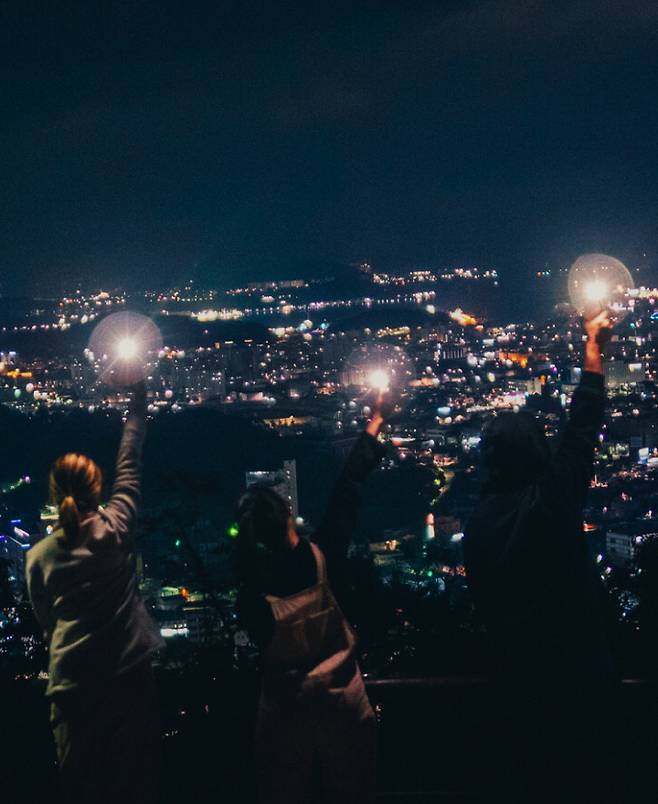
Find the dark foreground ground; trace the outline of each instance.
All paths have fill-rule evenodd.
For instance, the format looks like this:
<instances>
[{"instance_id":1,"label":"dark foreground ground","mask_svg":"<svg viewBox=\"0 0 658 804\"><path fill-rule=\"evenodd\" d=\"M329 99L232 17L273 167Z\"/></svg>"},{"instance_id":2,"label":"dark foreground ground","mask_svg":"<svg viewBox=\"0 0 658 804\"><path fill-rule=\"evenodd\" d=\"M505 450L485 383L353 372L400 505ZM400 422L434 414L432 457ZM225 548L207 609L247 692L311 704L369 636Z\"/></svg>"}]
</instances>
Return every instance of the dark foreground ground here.
<instances>
[{"instance_id":1,"label":"dark foreground ground","mask_svg":"<svg viewBox=\"0 0 658 804\"><path fill-rule=\"evenodd\" d=\"M379 717L378 802L431 802L475 804L505 800L504 782L494 784L489 769L493 756L491 734L497 727L491 716L491 690L485 680L469 677L370 681L368 690ZM192 677L160 679L165 738L162 804L174 804L218 801L234 804L253 802L253 778L250 745L257 689L257 679L241 676L200 683ZM0 741L0 800L13 804L59 804L53 751L47 721L47 708L38 684L14 681L1 696L2 726ZM592 771L610 776L624 789L624 802L641 804L658 801L658 709L655 684L626 679L621 692L622 717L614 739L614 767L599 767Z\"/></svg>"}]
</instances>

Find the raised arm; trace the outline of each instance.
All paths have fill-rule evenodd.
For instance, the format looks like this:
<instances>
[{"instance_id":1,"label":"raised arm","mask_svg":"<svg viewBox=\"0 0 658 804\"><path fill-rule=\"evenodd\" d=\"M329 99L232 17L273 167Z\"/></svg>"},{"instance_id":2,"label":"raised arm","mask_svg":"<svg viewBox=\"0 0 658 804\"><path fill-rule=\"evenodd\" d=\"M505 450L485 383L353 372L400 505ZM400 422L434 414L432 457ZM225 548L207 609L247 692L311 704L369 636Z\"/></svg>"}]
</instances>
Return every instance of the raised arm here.
<instances>
[{"instance_id":1,"label":"raised arm","mask_svg":"<svg viewBox=\"0 0 658 804\"><path fill-rule=\"evenodd\" d=\"M358 513L358 507L361 500L366 479L380 461L385 451L384 446L376 439L384 422L385 410L381 394L372 418L352 449L331 494L323 519L313 538L325 555L330 576L337 561L345 558L351 541Z\"/></svg>"},{"instance_id":2,"label":"raised arm","mask_svg":"<svg viewBox=\"0 0 658 804\"><path fill-rule=\"evenodd\" d=\"M119 541L123 541L131 532L141 495L142 450L146 427L145 418L146 407L144 386L140 385L135 388L128 419L124 426L117 459L115 480L110 500L103 513Z\"/></svg>"},{"instance_id":3,"label":"raised arm","mask_svg":"<svg viewBox=\"0 0 658 804\"><path fill-rule=\"evenodd\" d=\"M585 320L587 338L581 382L573 395L568 423L560 437L558 446L544 484L547 502L560 506L566 506L574 512L580 509L584 503L591 478L594 454L603 420L606 399L601 351L609 335L610 325L607 314L604 312Z\"/></svg>"}]
</instances>

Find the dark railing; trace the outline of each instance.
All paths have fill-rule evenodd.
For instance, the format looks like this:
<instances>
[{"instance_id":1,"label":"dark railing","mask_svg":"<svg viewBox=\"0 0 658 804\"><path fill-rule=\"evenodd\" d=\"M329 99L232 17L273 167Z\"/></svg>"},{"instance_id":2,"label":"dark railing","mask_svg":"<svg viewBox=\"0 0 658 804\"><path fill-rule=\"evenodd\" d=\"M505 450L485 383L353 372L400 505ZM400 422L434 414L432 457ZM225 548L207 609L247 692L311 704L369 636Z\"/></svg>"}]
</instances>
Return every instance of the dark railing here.
<instances>
[{"instance_id":1,"label":"dark railing","mask_svg":"<svg viewBox=\"0 0 658 804\"><path fill-rule=\"evenodd\" d=\"M505 790L493 790L491 777L483 776L481 760L490 755L492 688L484 677L452 676L448 677L367 680L368 691L379 720L378 800L385 802L431 802L474 804L505 800ZM219 801L246 804L254 799L251 744L258 685L256 677L230 675L224 678L162 677L160 687L164 730L163 804ZM56 770L42 685L31 682L13 682L0 696L2 727L0 739L0 799L15 804L56 803ZM624 804L658 801L658 705L655 684L641 679L625 679L620 690L622 720L613 739L614 768L597 768L599 773L613 773L624 791Z\"/></svg>"}]
</instances>

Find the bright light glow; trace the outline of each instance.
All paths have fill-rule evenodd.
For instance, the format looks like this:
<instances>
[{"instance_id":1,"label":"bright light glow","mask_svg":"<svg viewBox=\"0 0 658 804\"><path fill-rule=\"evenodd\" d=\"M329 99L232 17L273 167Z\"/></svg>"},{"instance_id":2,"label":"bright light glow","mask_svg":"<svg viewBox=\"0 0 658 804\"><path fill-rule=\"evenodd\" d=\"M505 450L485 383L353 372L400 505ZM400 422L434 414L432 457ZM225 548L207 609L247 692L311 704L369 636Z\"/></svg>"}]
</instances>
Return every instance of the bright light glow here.
<instances>
[{"instance_id":1,"label":"bright light glow","mask_svg":"<svg viewBox=\"0 0 658 804\"><path fill-rule=\"evenodd\" d=\"M119 340L116 345L116 355L122 360L130 360L134 359L138 356L140 351L138 342L134 337L126 336Z\"/></svg>"},{"instance_id":2,"label":"bright light glow","mask_svg":"<svg viewBox=\"0 0 658 804\"><path fill-rule=\"evenodd\" d=\"M128 311L124 311L106 317L97 325L91 335L87 350L87 354L103 381L115 385L131 385L149 376L149 355L155 356L162 348L162 339L157 325L146 316Z\"/></svg>"},{"instance_id":3,"label":"bright light glow","mask_svg":"<svg viewBox=\"0 0 658 804\"><path fill-rule=\"evenodd\" d=\"M619 322L626 316L632 307L632 300L631 296L634 286L632 277L625 265L615 258L604 254L593 253L583 255L574 262L569 271L568 287L570 299L573 306L579 313L587 315L596 312L596 308L605 308L614 322Z\"/></svg>"},{"instance_id":4,"label":"bright light glow","mask_svg":"<svg viewBox=\"0 0 658 804\"><path fill-rule=\"evenodd\" d=\"M375 369L370 372L368 376L368 383L371 388L375 390L384 391L388 390L390 385L390 378L388 373L381 369Z\"/></svg>"},{"instance_id":5,"label":"bright light glow","mask_svg":"<svg viewBox=\"0 0 658 804\"><path fill-rule=\"evenodd\" d=\"M602 302L608 296L608 284L600 280L593 280L585 286L584 293L588 301L595 302Z\"/></svg>"}]
</instances>

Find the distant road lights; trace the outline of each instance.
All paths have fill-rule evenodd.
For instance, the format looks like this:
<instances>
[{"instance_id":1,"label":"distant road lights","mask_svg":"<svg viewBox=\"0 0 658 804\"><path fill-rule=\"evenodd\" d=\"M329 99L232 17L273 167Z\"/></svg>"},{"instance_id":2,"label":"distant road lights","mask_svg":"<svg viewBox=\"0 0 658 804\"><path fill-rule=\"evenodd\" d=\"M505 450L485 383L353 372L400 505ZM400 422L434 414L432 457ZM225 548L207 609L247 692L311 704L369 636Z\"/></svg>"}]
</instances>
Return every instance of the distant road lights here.
<instances>
[{"instance_id":1,"label":"distant road lights","mask_svg":"<svg viewBox=\"0 0 658 804\"><path fill-rule=\"evenodd\" d=\"M571 303L579 313L583 314L592 309L605 308L613 319L618 322L624 319L631 307L629 292L635 287L630 273L624 264L616 258L603 254L593 253L583 255L574 262L569 271L568 288Z\"/></svg>"},{"instance_id":2,"label":"distant road lights","mask_svg":"<svg viewBox=\"0 0 658 804\"><path fill-rule=\"evenodd\" d=\"M368 385L374 390L382 392L388 391L390 386L390 376L384 369L373 369L368 376Z\"/></svg>"}]
</instances>

